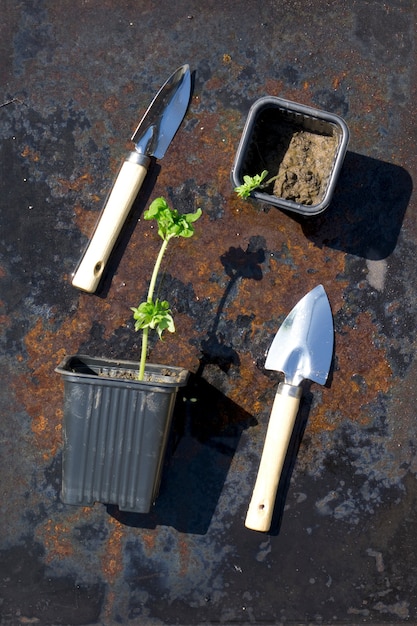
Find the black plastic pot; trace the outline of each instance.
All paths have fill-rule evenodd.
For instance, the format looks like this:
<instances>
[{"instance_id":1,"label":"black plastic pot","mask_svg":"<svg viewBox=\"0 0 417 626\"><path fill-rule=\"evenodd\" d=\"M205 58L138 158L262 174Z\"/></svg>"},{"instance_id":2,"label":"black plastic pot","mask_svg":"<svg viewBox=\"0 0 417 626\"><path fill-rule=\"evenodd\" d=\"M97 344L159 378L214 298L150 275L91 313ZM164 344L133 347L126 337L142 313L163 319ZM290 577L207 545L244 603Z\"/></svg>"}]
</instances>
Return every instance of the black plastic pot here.
<instances>
[{"instance_id":1,"label":"black plastic pot","mask_svg":"<svg viewBox=\"0 0 417 626\"><path fill-rule=\"evenodd\" d=\"M308 216L320 213L329 206L344 159L349 139L349 132L346 123L337 115L292 102L278 97L266 96L258 100L252 105L247 118L231 173L233 187L243 185L245 175L253 176L267 169L268 173L267 179L275 175L285 158L292 137L302 131L324 138L328 137L331 144L330 153L320 172L319 190L314 201L305 203L286 195L276 195L272 189L252 191L251 197L274 206ZM293 168L291 172L292 177L311 175L310 171L300 172ZM320 171L321 163L317 166Z\"/></svg>"},{"instance_id":2,"label":"black plastic pot","mask_svg":"<svg viewBox=\"0 0 417 626\"><path fill-rule=\"evenodd\" d=\"M144 382L117 377L117 373L123 372L134 377L138 369L137 363L96 358L80 355L73 355L65 358L55 370L64 377L64 406L62 480L61 500L67 504L90 506L96 502L119 505L120 510L145 513L149 511L158 494L168 437L178 388L186 385L190 372L181 368L152 365L147 366L147 373L158 376L156 382Z\"/></svg>"}]
</instances>

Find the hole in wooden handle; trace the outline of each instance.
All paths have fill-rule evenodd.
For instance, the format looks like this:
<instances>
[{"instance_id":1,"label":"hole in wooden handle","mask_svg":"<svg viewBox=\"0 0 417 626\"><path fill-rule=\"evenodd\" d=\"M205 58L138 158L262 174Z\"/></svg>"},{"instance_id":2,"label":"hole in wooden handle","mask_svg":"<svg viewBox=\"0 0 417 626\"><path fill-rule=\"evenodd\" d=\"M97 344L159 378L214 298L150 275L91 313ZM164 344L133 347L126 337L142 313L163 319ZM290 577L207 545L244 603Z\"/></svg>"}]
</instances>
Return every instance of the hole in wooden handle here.
<instances>
[{"instance_id":1,"label":"hole in wooden handle","mask_svg":"<svg viewBox=\"0 0 417 626\"><path fill-rule=\"evenodd\" d=\"M100 274L103 266L103 263L101 262L99 262L95 265L94 270L94 275L97 276Z\"/></svg>"}]
</instances>

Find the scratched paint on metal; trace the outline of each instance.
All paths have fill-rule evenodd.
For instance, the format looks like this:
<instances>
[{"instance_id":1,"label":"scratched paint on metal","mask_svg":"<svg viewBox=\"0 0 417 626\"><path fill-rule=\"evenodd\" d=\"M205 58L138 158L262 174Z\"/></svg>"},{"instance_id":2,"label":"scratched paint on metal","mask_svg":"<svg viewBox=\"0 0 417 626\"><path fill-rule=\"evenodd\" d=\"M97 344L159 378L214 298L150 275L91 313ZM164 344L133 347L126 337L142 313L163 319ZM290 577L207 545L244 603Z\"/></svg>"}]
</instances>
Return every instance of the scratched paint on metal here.
<instances>
[{"instance_id":1,"label":"scratched paint on metal","mask_svg":"<svg viewBox=\"0 0 417 626\"><path fill-rule=\"evenodd\" d=\"M1 197L0 265L2 340L1 372L9 381L1 396L2 495L1 576L2 619L7 625L35 620L42 624L266 622L335 623L411 621L417 617L413 588L415 573L415 365L416 271L413 263L416 233L409 172L416 168L410 111L416 90L413 74L413 3L304 3L294 2L238 2L218 8L214 3L152 3L104 2L24 3L5 12L10 34L1 48L4 101L18 99L0 109ZM99 504L91 508L66 507L59 501L62 403L62 384L53 371L65 352L88 351L115 357L137 358L141 343L133 331L129 308L143 298L158 242L151 225L140 219L144 204L162 194L182 211L202 207L204 214L194 240L173 246L163 286L176 312L177 334L151 346L154 361L179 362L198 374L177 411L175 448L167 466L159 500L150 516L133 516ZM267 93L340 113L348 122L353 137L332 208L317 219L305 221L235 198L228 175L250 104ZM307 389L300 412L303 429L287 489L282 495L279 533L264 537L244 530L243 521L279 376L263 371L263 357L278 327L295 302L320 281L326 287L333 310L336 334L335 360L329 386ZM70 276L84 247L134 127L156 90L176 66L188 61L195 72L194 94L184 124L141 197L106 291L100 298L80 294L70 287Z\"/></svg>"}]
</instances>

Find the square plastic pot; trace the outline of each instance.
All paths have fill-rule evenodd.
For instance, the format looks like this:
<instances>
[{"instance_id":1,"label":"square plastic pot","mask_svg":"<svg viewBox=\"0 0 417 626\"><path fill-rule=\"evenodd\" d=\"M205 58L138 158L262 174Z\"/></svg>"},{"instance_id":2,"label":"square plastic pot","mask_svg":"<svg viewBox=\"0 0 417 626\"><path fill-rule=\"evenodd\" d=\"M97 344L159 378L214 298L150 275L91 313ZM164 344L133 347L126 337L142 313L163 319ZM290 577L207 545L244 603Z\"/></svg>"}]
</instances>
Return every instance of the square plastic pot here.
<instances>
[{"instance_id":1,"label":"square plastic pot","mask_svg":"<svg viewBox=\"0 0 417 626\"><path fill-rule=\"evenodd\" d=\"M253 176L267 169L268 173L267 179L276 175L280 167L281 175L289 179L285 184L289 190L282 194L272 190L272 185L266 190L259 189L251 193L251 197L267 204L308 216L320 213L329 206L344 159L349 139L349 130L344 120L337 115L292 102L278 97L267 96L255 101L250 110L244 128L231 173L233 187L243 185L245 175ZM301 151L309 151L305 141L302 148L294 147L294 138L304 133L305 138L309 137L326 148L325 157L313 162L313 172L311 167L312 159L307 160ZM291 182L314 180L315 190L307 201L298 199L296 194L291 198ZM304 157L306 165L299 165ZM307 191L310 183L304 182ZM289 150L293 150L289 159Z\"/></svg>"},{"instance_id":2,"label":"square plastic pot","mask_svg":"<svg viewBox=\"0 0 417 626\"><path fill-rule=\"evenodd\" d=\"M73 354L65 358L55 370L64 378L64 404L62 482L61 498L64 503L89 507L96 502L119 505L120 510L141 513L148 513L158 494L169 433L178 388L186 385L190 372L181 368L152 365L147 366L147 372L157 376L157 382L145 382L116 377L116 372L126 372L133 378L138 369L138 363L127 361L118 361Z\"/></svg>"}]
</instances>

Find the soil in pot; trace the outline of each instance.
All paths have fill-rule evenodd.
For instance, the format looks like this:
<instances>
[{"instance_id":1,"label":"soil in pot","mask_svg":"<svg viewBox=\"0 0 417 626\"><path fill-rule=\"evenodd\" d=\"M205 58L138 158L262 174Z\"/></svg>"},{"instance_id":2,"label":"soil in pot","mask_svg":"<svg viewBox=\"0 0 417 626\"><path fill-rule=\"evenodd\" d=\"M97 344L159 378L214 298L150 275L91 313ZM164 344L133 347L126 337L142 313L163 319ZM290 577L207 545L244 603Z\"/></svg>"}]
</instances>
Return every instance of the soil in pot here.
<instances>
[{"instance_id":1,"label":"soil in pot","mask_svg":"<svg viewBox=\"0 0 417 626\"><path fill-rule=\"evenodd\" d=\"M274 176L274 181L263 191L285 199L309 206L318 204L324 197L340 139L336 133L329 134L313 128L309 129L306 125L290 119L276 119L276 111L265 110L261 116L256 126L251 147L249 160L247 164L248 174L253 175L259 173L264 169L268 170L267 180Z\"/></svg>"},{"instance_id":2,"label":"soil in pot","mask_svg":"<svg viewBox=\"0 0 417 626\"><path fill-rule=\"evenodd\" d=\"M167 378L172 382L176 382L180 383L183 378L183 373L181 372L174 371L168 368L163 368L158 373L145 371L144 378L144 382L158 383L162 383L166 382ZM138 381L138 371L119 368L101 368L97 375L104 378L113 378Z\"/></svg>"},{"instance_id":3,"label":"soil in pot","mask_svg":"<svg viewBox=\"0 0 417 626\"><path fill-rule=\"evenodd\" d=\"M103 378L134 381L138 381L139 363L106 359L97 359L86 356L76 356L69 357L59 366L58 370L61 374L65 371ZM163 384L183 386L184 382L188 376L188 372L182 368L158 365L152 364L148 364L145 371L144 382L149 382L155 384Z\"/></svg>"}]
</instances>

